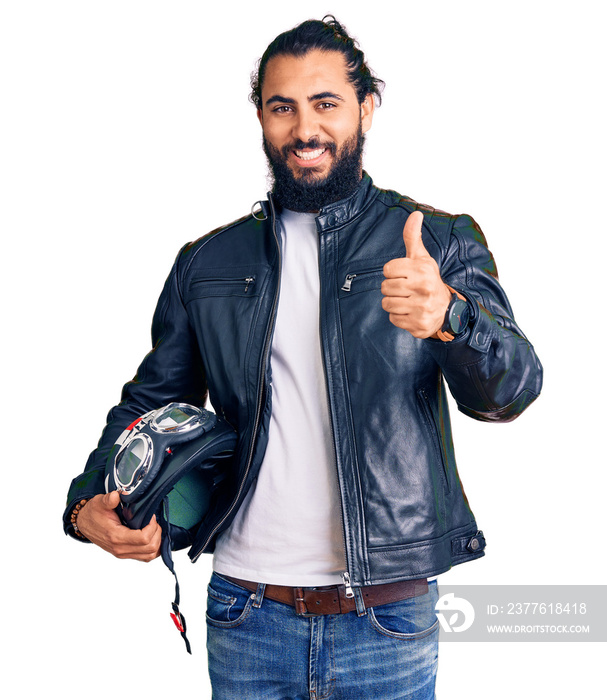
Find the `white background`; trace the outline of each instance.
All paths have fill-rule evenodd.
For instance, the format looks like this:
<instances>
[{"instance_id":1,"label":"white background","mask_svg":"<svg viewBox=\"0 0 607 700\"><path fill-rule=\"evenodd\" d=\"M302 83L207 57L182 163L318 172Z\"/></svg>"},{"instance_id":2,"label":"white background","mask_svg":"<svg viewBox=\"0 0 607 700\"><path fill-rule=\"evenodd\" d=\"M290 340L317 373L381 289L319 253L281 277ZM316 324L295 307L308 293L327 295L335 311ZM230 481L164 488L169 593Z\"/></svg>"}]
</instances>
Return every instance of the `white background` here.
<instances>
[{"instance_id":1,"label":"white background","mask_svg":"<svg viewBox=\"0 0 607 700\"><path fill-rule=\"evenodd\" d=\"M441 576L445 583L605 584L604 500L605 299L605 172L604 39L598 2L358 2L350 1L248 4L120 0L35 2L2 2L0 13L0 221L2 241L4 515L3 560L3 636L9 643L1 682L19 687L3 697L67 696L94 699L117 695L210 697L205 661L203 608L210 558L192 566L184 553L176 557L195 655L188 658L168 616L173 580L159 560L150 565L122 561L63 536L61 519L67 487L96 443L107 413L148 349L151 315L170 265L182 244L242 215L265 194L267 183L255 110L247 100L249 74L271 38L300 21L333 12L360 41L372 67L388 84L367 143L365 165L376 183L447 211L471 213L485 231L518 321L534 343L545 368L545 388L539 400L514 424L490 425L453 415L459 470L479 525L488 537L487 556ZM440 700L595 697L603 685L604 644L452 643L442 645L437 693Z\"/></svg>"}]
</instances>

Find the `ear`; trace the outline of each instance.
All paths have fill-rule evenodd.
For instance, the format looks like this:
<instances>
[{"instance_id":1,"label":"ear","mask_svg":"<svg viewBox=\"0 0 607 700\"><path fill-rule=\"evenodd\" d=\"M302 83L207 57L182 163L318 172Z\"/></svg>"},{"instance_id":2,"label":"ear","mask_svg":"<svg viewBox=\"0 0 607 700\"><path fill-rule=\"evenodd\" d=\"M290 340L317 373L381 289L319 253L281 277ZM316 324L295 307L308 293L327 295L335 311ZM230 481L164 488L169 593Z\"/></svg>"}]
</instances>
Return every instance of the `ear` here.
<instances>
[{"instance_id":1,"label":"ear","mask_svg":"<svg viewBox=\"0 0 607 700\"><path fill-rule=\"evenodd\" d=\"M360 104L361 112L361 125L363 133L367 132L371 128L375 106L375 102L374 98L372 94L367 94L364 101Z\"/></svg>"},{"instance_id":2,"label":"ear","mask_svg":"<svg viewBox=\"0 0 607 700\"><path fill-rule=\"evenodd\" d=\"M257 110L257 117L263 129L263 117L262 110L263 109L259 108Z\"/></svg>"}]
</instances>

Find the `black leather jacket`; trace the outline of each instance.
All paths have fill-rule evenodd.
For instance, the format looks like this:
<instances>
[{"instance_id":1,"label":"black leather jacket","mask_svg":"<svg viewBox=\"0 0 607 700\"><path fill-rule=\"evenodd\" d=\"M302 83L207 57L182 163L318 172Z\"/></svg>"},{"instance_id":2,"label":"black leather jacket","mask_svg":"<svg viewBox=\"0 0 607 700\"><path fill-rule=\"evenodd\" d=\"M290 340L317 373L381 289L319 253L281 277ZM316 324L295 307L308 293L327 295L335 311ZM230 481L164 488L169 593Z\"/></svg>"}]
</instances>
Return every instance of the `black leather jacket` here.
<instances>
[{"instance_id":1,"label":"black leather jacket","mask_svg":"<svg viewBox=\"0 0 607 700\"><path fill-rule=\"evenodd\" d=\"M517 327L481 230L469 216L452 216L417 203L394 192L377 189L366 174L355 194L322 209L317 218L321 288L320 316L322 345L341 499L348 572L352 585L365 585L435 575L459 563L482 556L485 545L461 485L454 456L444 377L461 411L482 421L512 421L539 395L543 371L531 345ZM69 514L77 501L103 491L103 470L108 450L125 426L144 412L176 400L202 405L208 388L211 404L240 432L237 459L197 536L190 554L193 559L213 549L216 536L228 526L260 468L267 441L272 389L269 356L280 287L281 258L275 206L271 198L253 214L212 232L182 249L166 282L155 313L152 329L153 349L144 359L135 378L124 387L122 402L111 411L98 448L91 454L84 473L72 481L64 519L66 532L70 532ZM452 342L418 339L391 324L381 305L382 267L388 260L406 255L401 231L409 214L419 208L424 214L423 243L437 261L444 281L467 298L473 311L469 328Z\"/></svg>"}]
</instances>

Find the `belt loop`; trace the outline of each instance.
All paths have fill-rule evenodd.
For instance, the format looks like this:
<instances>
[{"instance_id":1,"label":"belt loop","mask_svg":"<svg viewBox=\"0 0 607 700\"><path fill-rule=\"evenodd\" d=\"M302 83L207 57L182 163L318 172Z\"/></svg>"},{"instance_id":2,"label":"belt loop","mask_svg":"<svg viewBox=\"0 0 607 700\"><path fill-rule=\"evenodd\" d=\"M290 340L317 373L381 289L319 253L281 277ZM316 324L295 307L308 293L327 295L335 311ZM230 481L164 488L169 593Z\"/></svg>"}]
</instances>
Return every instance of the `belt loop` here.
<instances>
[{"instance_id":1,"label":"belt loop","mask_svg":"<svg viewBox=\"0 0 607 700\"><path fill-rule=\"evenodd\" d=\"M355 587L353 588L356 606L356 612L359 617L363 616L367 614L366 608L363 596L362 587Z\"/></svg>"},{"instance_id":2,"label":"belt loop","mask_svg":"<svg viewBox=\"0 0 607 700\"><path fill-rule=\"evenodd\" d=\"M266 585L265 583L258 583L256 591L254 595L254 600L253 607L260 608L262 604L264 597Z\"/></svg>"}]
</instances>

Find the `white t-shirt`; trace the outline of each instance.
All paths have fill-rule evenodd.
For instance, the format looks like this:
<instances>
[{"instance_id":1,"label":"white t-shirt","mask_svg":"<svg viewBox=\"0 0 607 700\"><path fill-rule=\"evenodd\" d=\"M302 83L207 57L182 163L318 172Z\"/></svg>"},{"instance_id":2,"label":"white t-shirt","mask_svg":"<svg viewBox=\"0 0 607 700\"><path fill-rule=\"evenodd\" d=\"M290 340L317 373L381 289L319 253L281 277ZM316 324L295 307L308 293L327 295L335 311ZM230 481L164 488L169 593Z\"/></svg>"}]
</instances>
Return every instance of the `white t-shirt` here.
<instances>
[{"instance_id":1,"label":"white t-shirt","mask_svg":"<svg viewBox=\"0 0 607 700\"><path fill-rule=\"evenodd\" d=\"M344 540L340 501L320 337L319 304L318 236L314 214L284 211L281 217L282 231L282 270L280 294L271 354L272 384L272 407L267 448L257 481L251 488L229 529L218 538L213 563L215 572L252 581L293 586L320 586L341 583L341 574L345 569Z\"/></svg>"}]
</instances>

